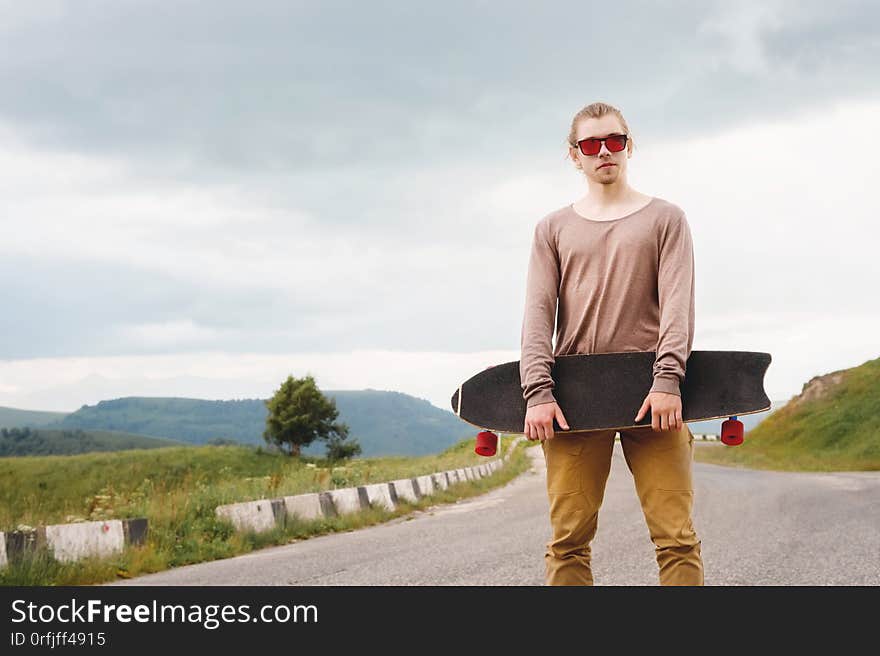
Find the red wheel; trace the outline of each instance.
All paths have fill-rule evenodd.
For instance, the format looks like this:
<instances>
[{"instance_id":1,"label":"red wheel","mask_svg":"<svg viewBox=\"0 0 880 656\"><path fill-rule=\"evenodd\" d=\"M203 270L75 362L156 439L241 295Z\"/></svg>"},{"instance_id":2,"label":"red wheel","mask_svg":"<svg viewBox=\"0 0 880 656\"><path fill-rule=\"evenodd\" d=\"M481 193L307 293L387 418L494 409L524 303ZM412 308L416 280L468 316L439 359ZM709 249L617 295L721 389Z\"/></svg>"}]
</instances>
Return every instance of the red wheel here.
<instances>
[{"instance_id":1,"label":"red wheel","mask_svg":"<svg viewBox=\"0 0 880 656\"><path fill-rule=\"evenodd\" d=\"M475 451L478 455L485 456L492 456L496 454L498 442L498 436L494 433L490 431L482 431L477 435Z\"/></svg>"},{"instance_id":2,"label":"red wheel","mask_svg":"<svg viewBox=\"0 0 880 656\"><path fill-rule=\"evenodd\" d=\"M731 418L723 422L721 433L721 440L725 445L733 446L742 444L744 439L743 436L744 430L743 423L734 418Z\"/></svg>"}]
</instances>

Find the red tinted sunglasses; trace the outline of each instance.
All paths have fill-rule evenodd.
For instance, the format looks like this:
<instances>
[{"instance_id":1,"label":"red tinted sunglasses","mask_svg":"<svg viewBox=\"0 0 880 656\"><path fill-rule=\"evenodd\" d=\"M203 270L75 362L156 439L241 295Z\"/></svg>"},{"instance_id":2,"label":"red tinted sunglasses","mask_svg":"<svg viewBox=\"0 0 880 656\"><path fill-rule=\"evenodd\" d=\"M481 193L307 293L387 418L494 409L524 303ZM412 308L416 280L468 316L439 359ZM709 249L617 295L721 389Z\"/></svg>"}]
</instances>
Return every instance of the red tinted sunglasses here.
<instances>
[{"instance_id":1,"label":"red tinted sunglasses","mask_svg":"<svg viewBox=\"0 0 880 656\"><path fill-rule=\"evenodd\" d=\"M589 138L578 141L577 144L580 150L584 155L589 156L597 155L601 149L601 145L604 141L607 149L611 152L621 152L627 145L628 135L610 135L604 139L596 138Z\"/></svg>"}]
</instances>

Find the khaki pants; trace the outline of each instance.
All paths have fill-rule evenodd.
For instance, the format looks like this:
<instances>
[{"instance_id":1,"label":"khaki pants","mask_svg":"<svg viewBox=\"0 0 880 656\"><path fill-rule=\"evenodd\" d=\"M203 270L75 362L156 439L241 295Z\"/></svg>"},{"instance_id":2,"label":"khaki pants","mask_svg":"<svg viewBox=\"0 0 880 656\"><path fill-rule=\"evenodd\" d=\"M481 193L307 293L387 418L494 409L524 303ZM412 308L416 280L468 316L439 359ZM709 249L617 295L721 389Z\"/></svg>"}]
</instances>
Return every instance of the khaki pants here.
<instances>
[{"instance_id":1,"label":"khaki pants","mask_svg":"<svg viewBox=\"0 0 880 656\"><path fill-rule=\"evenodd\" d=\"M620 431L623 453L634 479L636 490L656 553L660 585L703 585L703 569L699 542L692 521L693 495L692 473L693 436L686 423L682 428L655 432L650 426ZM591 551L590 543L596 534L598 515L610 469L616 430L557 434L542 444L547 467L547 485L552 533L545 555L547 585L593 585L590 561Z\"/></svg>"}]
</instances>

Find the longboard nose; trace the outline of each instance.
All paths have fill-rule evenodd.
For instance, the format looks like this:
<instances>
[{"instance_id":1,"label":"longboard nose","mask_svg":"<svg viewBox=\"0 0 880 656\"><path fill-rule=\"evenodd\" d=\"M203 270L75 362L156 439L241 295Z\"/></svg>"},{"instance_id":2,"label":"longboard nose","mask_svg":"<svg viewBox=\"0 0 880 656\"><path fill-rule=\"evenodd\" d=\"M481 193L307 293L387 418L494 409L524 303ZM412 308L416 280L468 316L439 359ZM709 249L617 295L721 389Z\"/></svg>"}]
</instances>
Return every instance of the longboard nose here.
<instances>
[{"instance_id":1,"label":"longboard nose","mask_svg":"<svg viewBox=\"0 0 880 656\"><path fill-rule=\"evenodd\" d=\"M460 415L460 411L459 400L460 396L461 388L458 388L454 393L451 398L451 404L453 412L458 416Z\"/></svg>"}]
</instances>

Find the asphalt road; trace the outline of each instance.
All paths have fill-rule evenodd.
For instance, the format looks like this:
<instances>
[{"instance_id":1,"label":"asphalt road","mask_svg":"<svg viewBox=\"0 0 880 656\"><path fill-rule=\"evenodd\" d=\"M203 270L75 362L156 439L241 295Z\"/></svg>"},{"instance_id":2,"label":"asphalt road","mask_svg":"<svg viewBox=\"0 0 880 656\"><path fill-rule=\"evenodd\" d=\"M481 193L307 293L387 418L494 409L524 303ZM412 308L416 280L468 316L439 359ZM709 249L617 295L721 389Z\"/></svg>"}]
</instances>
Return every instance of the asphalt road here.
<instances>
[{"instance_id":1,"label":"asphalt road","mask_svg":"<svg viewBox=\"0 0 880 656\"><path fill-rule=\"evenodd\" d=\"M537 445L529 449L534 468L506 486L470 500L432 508L391 522L347 533L327 535L224 560L193 565L113 583L108 585L354 585L544 585L543 551L550 534L543 454ZM880 585L880 472L798 473L743 470L695 462L695 527L702 543L706 585ZM593 571L596 585L658 585L654 551L627 466L617 442L596 538L593 543ZM699 444L697 448L725 448L712 444Z\"/></svg>"}]
</instances>

